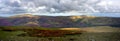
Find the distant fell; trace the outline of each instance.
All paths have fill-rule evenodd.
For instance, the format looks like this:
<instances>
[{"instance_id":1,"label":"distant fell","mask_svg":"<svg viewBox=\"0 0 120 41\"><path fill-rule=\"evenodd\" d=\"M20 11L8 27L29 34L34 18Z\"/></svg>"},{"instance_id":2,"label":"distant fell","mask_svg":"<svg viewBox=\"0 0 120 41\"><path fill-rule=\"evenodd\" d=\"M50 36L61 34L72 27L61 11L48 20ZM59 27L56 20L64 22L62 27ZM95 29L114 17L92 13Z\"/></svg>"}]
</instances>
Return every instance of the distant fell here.
<instances>
[{"instance_id":1,"label":"distant fell","mask_svg":"<svg viewBox=\"0 0 120 41\"><path fill-rule=\"evenodd\" d=\"M95 26L116 26L120 27L119 24L120 26L120 18L110 17L102 17L88 16L84 15L80 16L41 16L28 14L24 14L22 15L18 15L10 17L4 18L3 17L1 18L0 19L4 19L4 20L9 21L10 24L12 24L12 26L34 26L49 27L80 27ZM0 24L3 24L1 20L0 20ZM0 25L0 26L4 26L5 25Z\"/></svg>"}]
</instances>

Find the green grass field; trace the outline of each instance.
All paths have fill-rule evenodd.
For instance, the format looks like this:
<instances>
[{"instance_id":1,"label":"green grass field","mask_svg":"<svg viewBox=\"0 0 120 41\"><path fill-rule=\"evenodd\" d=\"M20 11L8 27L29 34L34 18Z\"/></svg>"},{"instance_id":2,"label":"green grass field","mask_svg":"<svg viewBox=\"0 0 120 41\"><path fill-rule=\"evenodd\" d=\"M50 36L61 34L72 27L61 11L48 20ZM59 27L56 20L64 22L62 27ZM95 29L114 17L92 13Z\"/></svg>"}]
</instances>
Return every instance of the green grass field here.
<instances>
[{"instance_id":1,"label":"green grass field","mask_svg":"<svg viewBox=\"0 0 120 41\"><path fill-rule=\"evenodd\" d=\"M114 32L116 31L110 32L84 32L81 34L67 35L59 37L37 37L23 36L18 36L18 35L26 32L21 31L4 31L0 30L0 41L120 41L120 32ZM93 31L93 28L92 29ZM97 29L97 28L96 27L96 29ZM101 28L100 27L100 29L101 29ZM112 28L111 27L111 29L112 29ZM51 33L50 32L50 34L51 34Z\"/></svg>"}]
</instances>

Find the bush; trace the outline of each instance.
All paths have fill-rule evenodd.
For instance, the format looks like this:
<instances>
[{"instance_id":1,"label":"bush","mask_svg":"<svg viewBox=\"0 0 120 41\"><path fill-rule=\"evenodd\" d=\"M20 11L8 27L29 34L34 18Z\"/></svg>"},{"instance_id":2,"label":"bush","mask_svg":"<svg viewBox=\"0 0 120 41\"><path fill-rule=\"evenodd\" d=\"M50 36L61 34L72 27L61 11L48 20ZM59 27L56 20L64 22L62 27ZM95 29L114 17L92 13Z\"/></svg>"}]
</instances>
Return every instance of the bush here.
<instances>
[{"instance_id":1,"label":"bush","mask_svg":"<svg viewBox=\"0 0 120 41\"><path fill-rule=\"evenodd\" d=\"M82 33L79 31L74 31L62 30L45 30L33 29L29 30L31 29L27 30L26 29L25 33L26 31L29 36L38 37L55 37L67 35L80 34Z\"/></svg>"}]
</instances>

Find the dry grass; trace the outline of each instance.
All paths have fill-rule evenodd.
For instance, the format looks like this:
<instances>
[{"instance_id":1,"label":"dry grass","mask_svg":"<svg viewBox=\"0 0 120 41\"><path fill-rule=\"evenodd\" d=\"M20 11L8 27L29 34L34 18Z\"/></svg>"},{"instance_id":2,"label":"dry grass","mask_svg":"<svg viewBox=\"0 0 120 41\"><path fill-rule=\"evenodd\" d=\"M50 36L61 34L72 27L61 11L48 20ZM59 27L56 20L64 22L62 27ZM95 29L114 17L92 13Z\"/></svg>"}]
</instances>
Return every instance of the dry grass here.
<instances>
[{"instance_id":1,"label":"dry grass","mask_svg":"<svg viewBox=\"0 0 120 41\"><path fill-rule=\"evenodd\" d=\"M82 29L78 28L60 28L60 30L69 30L80 31Z\"/></svg>"}]
</instances>

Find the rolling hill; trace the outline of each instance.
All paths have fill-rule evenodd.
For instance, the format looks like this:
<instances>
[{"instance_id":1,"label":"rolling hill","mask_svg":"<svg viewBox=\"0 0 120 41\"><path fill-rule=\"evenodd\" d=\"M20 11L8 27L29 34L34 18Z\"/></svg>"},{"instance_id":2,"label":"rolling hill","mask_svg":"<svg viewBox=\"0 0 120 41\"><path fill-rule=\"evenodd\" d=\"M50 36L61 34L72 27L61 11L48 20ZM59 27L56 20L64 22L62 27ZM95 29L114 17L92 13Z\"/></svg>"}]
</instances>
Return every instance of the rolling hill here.
<instances>
[{"instance_id":1,"label":"rolling hill","mask_svg":"<svg viewBox=\"0 0 120 41\"><path fill-rule=\"evenodd\" d=\"M0 26L34 26L49 27L80 27L95 26L112 26L117 27L115 26L120 27L119 24L120 26L120 18L112 17L101 17L87 16L84 15L80 16L41 16L26 14L22 15L20 15L9 17L7 17L3 18L5 17L0 17Z\"/></svg>"}]
</instances>

